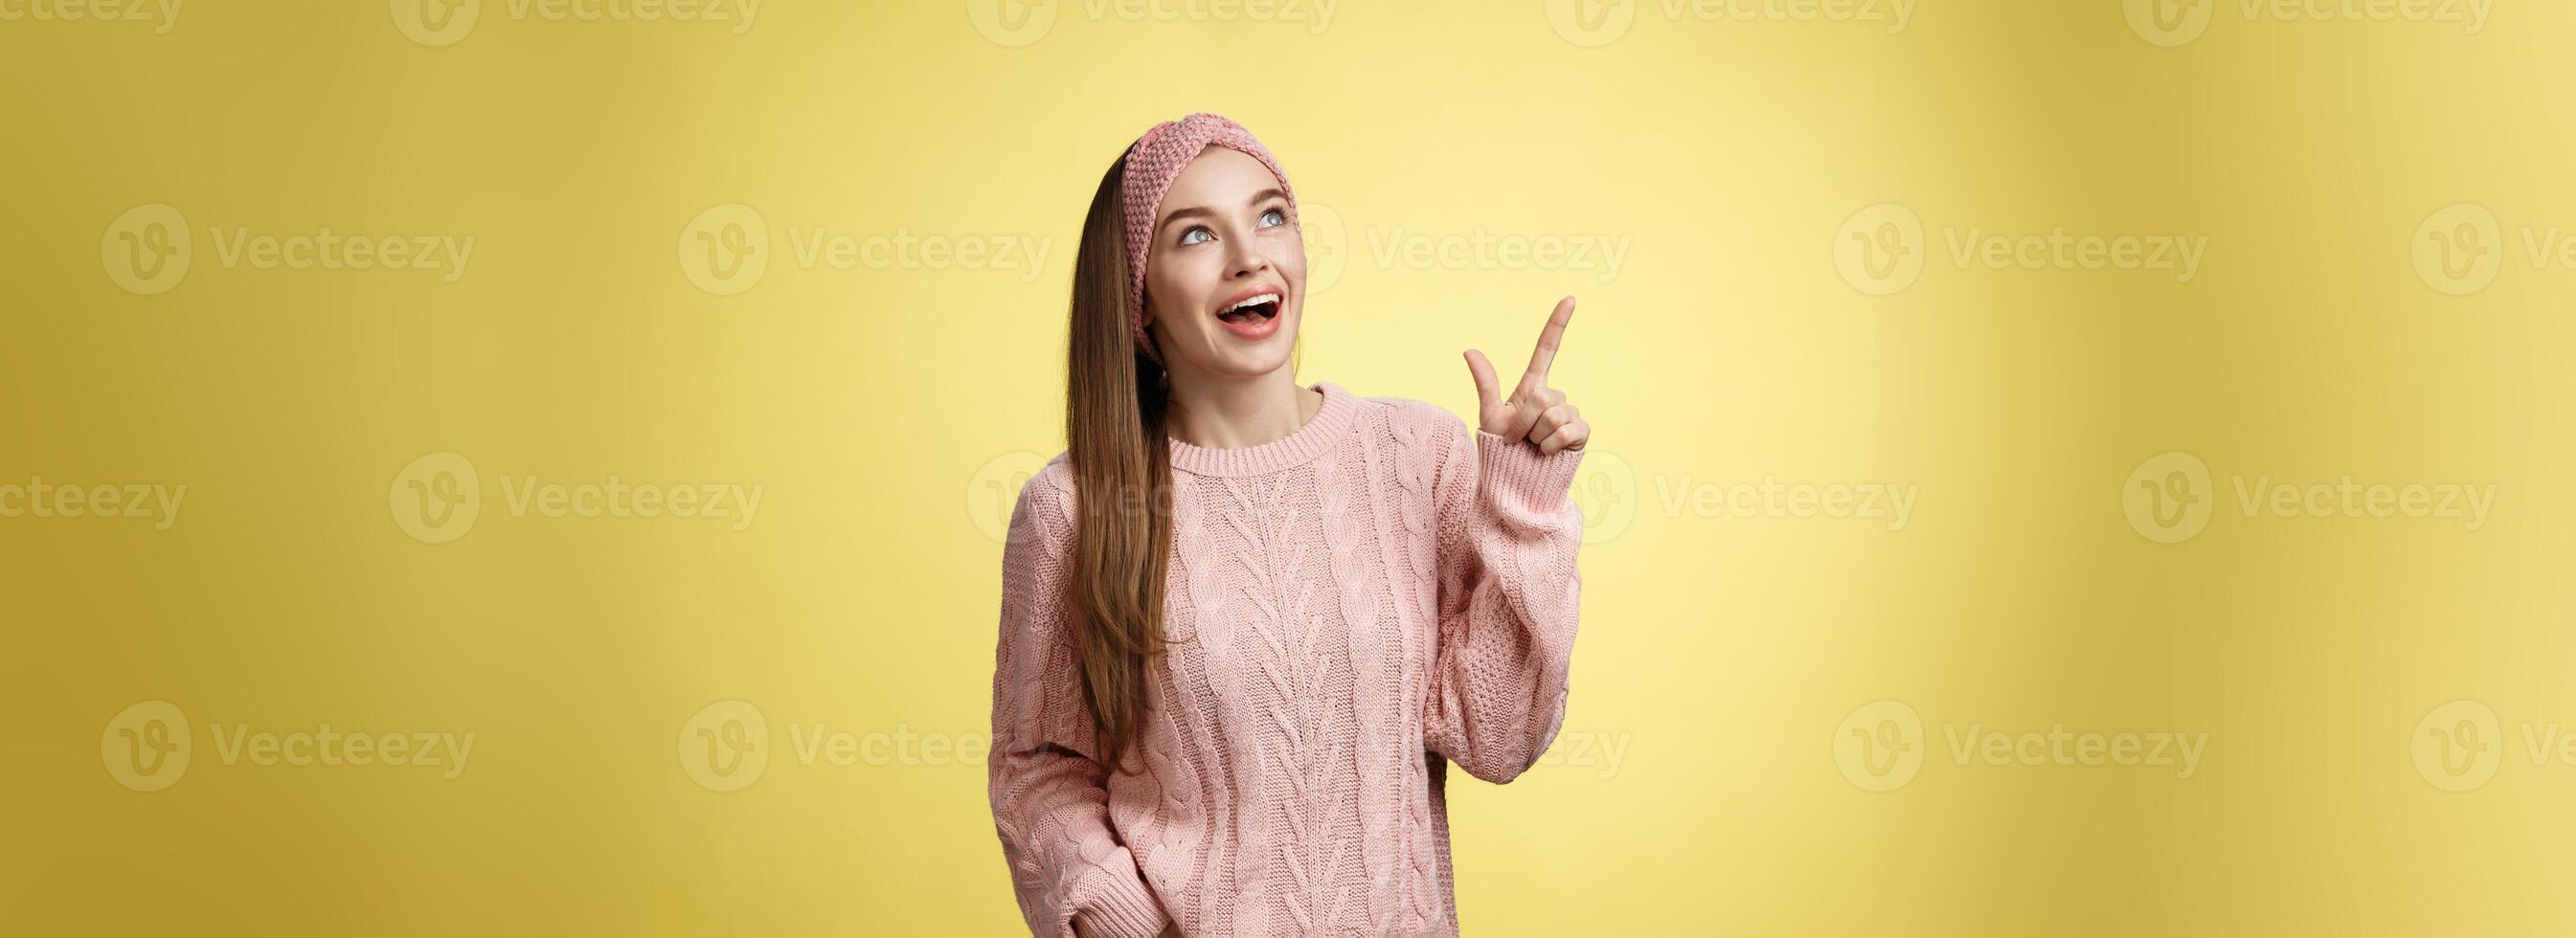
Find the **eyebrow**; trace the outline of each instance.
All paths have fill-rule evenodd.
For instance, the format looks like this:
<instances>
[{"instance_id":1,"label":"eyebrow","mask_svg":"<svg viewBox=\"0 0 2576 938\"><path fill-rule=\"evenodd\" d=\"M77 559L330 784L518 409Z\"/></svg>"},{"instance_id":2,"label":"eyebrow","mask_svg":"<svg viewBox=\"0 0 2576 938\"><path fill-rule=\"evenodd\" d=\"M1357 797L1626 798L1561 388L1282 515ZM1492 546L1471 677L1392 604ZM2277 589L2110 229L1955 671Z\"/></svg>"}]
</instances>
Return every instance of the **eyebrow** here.
<instances>
[{"instance_id":1,"label":"eyebrow","mask_svg":"<svg viewBox=\"0 0 2576 938\"><path fill-rule=\"evenodd\" d=\"M1157 230L1166 230L1173 222L1192 217L1214 217L1214 212L1207 208L1194 206L1176 210L1167 215ZM1257 205L1272 199L1286 199L1285 192L1273 186L1257 192L1246 202L1246 207Z\"/></svg>"}]
</instances>

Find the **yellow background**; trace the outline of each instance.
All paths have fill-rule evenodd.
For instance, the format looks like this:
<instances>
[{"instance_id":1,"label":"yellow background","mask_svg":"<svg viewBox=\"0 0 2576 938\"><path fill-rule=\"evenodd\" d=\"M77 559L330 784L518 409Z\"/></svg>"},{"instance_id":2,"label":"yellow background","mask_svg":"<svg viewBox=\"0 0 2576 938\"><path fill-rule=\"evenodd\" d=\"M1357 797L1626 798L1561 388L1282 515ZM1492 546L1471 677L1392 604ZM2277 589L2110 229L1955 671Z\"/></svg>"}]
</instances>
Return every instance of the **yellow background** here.
<instances>
[{"instance_id":1,"label":"yellow background","mask_svg":"<svg viewBox=\"0 0 2576 938\"><path fill-rule=\"evenodd\" d=\"M1452 774L1459 912L1469 934L2046 935L2541 934L2576 928L2563 883L2576 854L2576 766L2525 747L2576 725L2569 567L2574 268L2528 261L2523 234L2576 233L2568 114L2576 6L2498 0L2485 24L2329 20L2217 2L2186 42L2132 27L2117 0L1912 4L1905 28L1742 1L1709 19L1645 1L1585 12L1529 2L1346 3L1257 16L1257 6L1041 6L1042 32L1009 33L987 3L761 3L752 23L557 19L490 0L452 45L416 42L397 3L186 4L170 24L2 19L0 481L187 485L175 518L0 517L0 674L12 730L0 832L0 930L31 934L1011 934L1020 929L983 790L1002 512L1060 438L1065 296L1081 213L1106 163L1151 122L1213 109L1260 133L1295 179L1319 258L1299 377L1473 412L1462 347L1517 363L1558 295L1582 300L1554 374L1596 429L1578 494L1594 522L1570 709L1551 759L1503 788ZM228 267L215 235L316 233L476 237L464 272ZM2486 522L2242 512L2237 481L2334 482L2494 486ZM761 486L754 522L510 512L504 485L608 481ZM2198 272L1958 265L1947 237L2072 233L2206 237ZM226 763L214 731L289 732L476 733L465 768ZM1950 733L2206 733L2197 769L1958 761ZM1915 486L1909 521L1691 511L1691 494L1769 477L1785 483ZM1029 270L937 261L800 265L794 237L1029 239L1051 252ZM1848 283L1833 259L1854 211L1894 201L1921 219L1921 275L1884 297ZM2206 462L2207 529L2161 544L2124 519L2133 468L2171 450ZM2428 216L2464 201L2498 218L2493 283L2453 297L2412 260ZM700 708L737 699L762 715L768 763L748 788L712 791L685 764ZM1919 776L1882 793L1836 756L1846 715L1885 698L1918 712ZM1394 247L1476 234L1627 244L1621 270L1410 259ZM156 699L186 716L192 763L163 791L120 784L112 719ZM112 222L153 203L185 216L193 263L164 293L120 287ZM444 544L404 521L404 467L441 452L477 470L478 521ZM2427 712L2458 698L2486 707L2491 779L2454 793L2416 762ZM756 283L692 280L693 218L748 205L770 243ZM794 745L820 725L879 757L801 763Z\"/></svg>"}]
</instances>

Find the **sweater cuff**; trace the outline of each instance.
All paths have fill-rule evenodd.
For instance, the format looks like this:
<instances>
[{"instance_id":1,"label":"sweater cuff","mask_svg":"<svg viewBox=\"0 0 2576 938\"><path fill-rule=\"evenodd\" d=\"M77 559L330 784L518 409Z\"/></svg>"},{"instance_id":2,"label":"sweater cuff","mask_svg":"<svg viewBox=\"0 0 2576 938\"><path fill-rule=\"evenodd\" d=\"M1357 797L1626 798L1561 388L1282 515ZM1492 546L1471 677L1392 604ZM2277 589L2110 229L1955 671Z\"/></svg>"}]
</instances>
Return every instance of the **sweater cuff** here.
<instances>
[{"instance_id":1,"label":"sweater cuff","mask_svg":"<svg viewBox=\"0 0 2576 938\"><path fill-rule=\"evenodd\" d=\"M1168 918L1131 862L1120 866L1101 865L1077 888L1074 917L1080 920L1085 931L1101 938L1157 938L1168 923Z\"/></svg>"},{"instance_id":2,"label":"sweater cuff","mask_svg":"<svg viewBox=\"0 0 2576 938\"><path fill-rule=\"evenodd\" d=\"M1564 509L1585 450L1571 447L1547 455L1527 439L1509 439L1479 428L1475 430L1482 477L1507 508L1522 518L1545 519Z\"/></svg>"}]
</instances>

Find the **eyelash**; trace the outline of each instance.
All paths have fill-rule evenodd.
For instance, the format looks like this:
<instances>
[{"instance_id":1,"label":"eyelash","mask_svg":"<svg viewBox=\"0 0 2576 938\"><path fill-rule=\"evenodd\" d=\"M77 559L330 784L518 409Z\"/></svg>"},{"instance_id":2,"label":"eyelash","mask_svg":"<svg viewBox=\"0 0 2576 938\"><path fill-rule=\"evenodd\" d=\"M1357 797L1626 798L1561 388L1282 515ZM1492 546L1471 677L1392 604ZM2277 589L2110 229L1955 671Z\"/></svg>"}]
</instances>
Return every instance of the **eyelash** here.
<instances>
[{"instance_id":1,"label":"eyelash","mask_svg":"<svg viewBox=\"0 0 2576 938\"><path fill-rule=\"evenodd\" d=\"M1190 235L1209 231L1205 226L1194 226L1180 233L1178 244L1185 245L1200 243L1189 240ZM1274 207L1263 210L1263 217L1275 214L1281 217L1278 225L1284 226L1288 224L1285 209Z\"/></svg>"}]
</instances>

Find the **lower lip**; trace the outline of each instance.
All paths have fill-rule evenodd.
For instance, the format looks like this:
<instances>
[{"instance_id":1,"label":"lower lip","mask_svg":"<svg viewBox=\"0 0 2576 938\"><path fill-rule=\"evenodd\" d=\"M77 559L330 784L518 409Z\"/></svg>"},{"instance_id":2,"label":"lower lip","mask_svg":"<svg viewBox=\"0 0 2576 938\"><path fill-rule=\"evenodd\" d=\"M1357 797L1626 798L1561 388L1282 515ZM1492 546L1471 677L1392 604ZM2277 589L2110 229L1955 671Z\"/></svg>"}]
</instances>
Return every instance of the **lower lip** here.
<instances>
[{"instance_id":1,"label":"lower lip","mask_svg":"<svg viewBox=\"0 0 2576 938\"><path fill-rule=\"evenodd\" d=\"M1276 333L1284 313L1284 307L1266 320L1258 319L1244 323L1219 318L1219 324L1233 334L1247 340L1258 340L1267 338Z\"/></svg>"}]
</instances>

